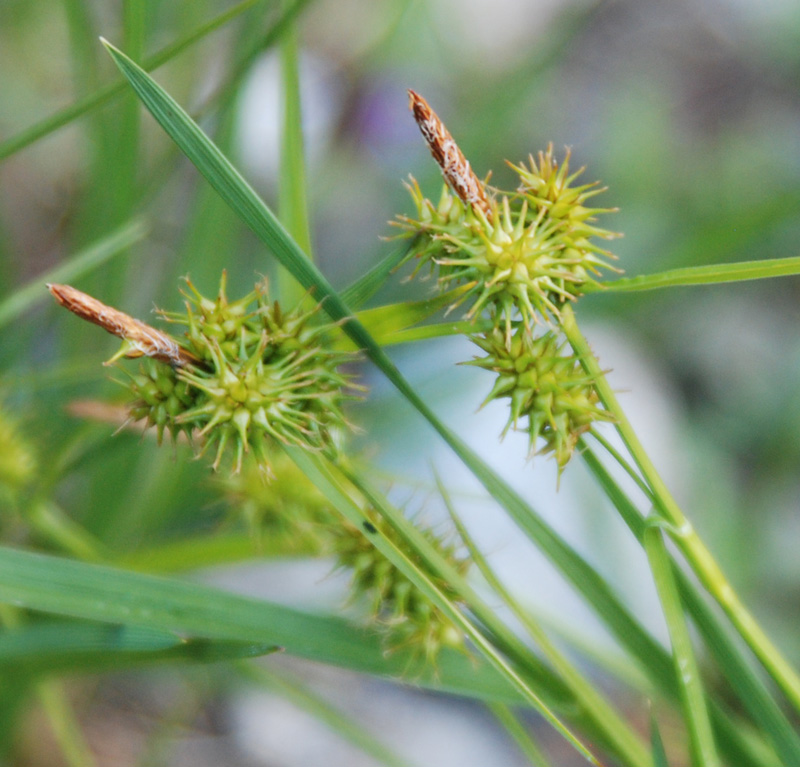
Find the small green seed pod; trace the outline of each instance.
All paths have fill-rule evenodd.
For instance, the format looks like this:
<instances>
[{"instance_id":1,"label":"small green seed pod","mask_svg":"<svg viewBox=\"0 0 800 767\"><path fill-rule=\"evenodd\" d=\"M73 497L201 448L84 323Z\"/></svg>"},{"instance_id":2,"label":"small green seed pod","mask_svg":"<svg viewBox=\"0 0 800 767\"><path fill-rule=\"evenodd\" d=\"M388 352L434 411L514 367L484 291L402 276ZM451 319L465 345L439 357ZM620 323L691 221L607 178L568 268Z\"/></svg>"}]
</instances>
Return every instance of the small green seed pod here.
<instances>
[{"instance_id":1,"label":"small green seed pod","mask_svg":"<svg viewBox=\"0 0 800 767\"><path fill-rule=\"evenodd\" d=\"M560 342L553 330L534 337L519 325L507 345L504 332L497 327L483 336L473 336L472 340L487 354L468 363L493 372L498 377L482 406L495 399L510 398L509 418L502 432L503 436L511 429L523 428L528 432L531 451L536 451L537 445L543 443L537 452L554 454L561 472L571 457L580 435L589 429L594 422L612 420L612 416L600 407L593 380L586 374L576 356L565 352L566 344ZM519 425L526 418L527 426Z\"/></svg>"}]
</instances>

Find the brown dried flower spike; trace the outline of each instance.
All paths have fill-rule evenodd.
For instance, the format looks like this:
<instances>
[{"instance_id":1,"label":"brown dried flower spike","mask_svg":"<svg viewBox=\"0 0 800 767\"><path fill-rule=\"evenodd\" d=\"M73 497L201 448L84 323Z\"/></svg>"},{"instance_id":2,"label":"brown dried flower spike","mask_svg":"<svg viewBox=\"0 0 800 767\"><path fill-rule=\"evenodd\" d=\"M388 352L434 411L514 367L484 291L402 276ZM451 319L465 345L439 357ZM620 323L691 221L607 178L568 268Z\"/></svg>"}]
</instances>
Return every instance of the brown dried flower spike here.
<instances>
[{"instance_id":1,"label":"brown dried flower spike","mask_svg":"<svg viewBox=\"0 0 800 767\"><path fill-rule=\"evenodd\" d=\"M491 208L483 185L474 172L458 146L445 126L423 97L409 89L410 102L409 106L437 164L441 167L445 180L464 203L480 210L487 218L491 219Z\"/></svg>"},{"instance_id":2,"label":"brown dried flower spike","mask_svg":"<svg viewBox=\"0 0 800 767\"><path fill-rule=\"evenodd\" d=\"M47 284L47 288L60 304L81 318L99 326L126 342L125 346L104 365L110 364L121 356L132 358L144 356L150 357L175 367L197 364L201 361L180 346L172 338L158 330L68 285Z\"/></svg>"}]
</instances>

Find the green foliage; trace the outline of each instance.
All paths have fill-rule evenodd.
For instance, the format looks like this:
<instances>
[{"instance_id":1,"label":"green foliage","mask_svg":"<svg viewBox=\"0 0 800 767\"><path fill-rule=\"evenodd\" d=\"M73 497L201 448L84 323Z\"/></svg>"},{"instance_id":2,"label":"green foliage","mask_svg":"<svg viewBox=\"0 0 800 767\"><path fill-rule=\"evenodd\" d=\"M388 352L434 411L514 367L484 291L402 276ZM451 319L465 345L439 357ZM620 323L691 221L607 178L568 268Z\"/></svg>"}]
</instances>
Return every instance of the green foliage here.
<instances>
[{"instance_id":1,"label":"green foliage","mask_svg":"<svg viewBox=\"0 0 800 767\"><path fill-rule=\"evenodd\" d=\"M700 324L685 334L679 321L706 306L696 299L635 298L638 291L797 275L798 258L773 258L791 246L800 192L775 151L781 136L750 140L719 134L703 148L672 150L657 104L636 115L631 104L613 104L615 126L582 103L581 124L591 125L574 152L603 147L593 162L623 201L627 279L606 279L614 257L599 244L617 235L598 226L597 183L586 184L536 131L553 129L563 142L573 138L536 93L592 26L583 10L531 48L531 58L490 84L473 66L448 105L473 167L489 167L504 155L548 147L506 171L515 177L507 192L487 187L486 207L468 205L446 187L436 204L412 181L413 216L397 219L408 241L386 256L375 244L383 219L402 206L387 180L407 171L401 135L380 149L380 180L354 147L325 147L331 156L320 166L304 152L300 13L311 2L264 3L246 0L214 16L203 3L177 11L148 3L126 5L117 32L79 3L66 4L69 34L42 42L58 23L47 4L4 8L0 36L27 54L0 88L5 120L0 160L12 158L11 190L0 209L0 375L0 624L0 760L31 761L19 736L32 709L42 710L69 767L91 765L92 749L81 734L84 696L69 693L80 676L128 670L154 678L170 669L218 692L253 683L287 698L387 765L406 762L305 685L247 660L276 651L484 702L532 765L567 764L568 758L529 725L534 710L561 735L581 763L651 767L683 762L768 767L800 763L800 679L790 660L796 651L793 623L775 644L738 593L769 618L769 599L758 600L746 568L758 542L748 527L746 557L732 559L726 547L752 507L766 526L773 493L790 495L787 480L723 496L724 472L706 482L725 512L713 521L697 504L690 524L641 444L580 327L592 312L615 313L652 345L652 356L673 364L654 316L678 327L680 356L689 358ZM663 647L623 596L625 562L602 561L600 547L584 556L498 472L439 416L385 350L447 335L467 336L485 355L468 363L495 376L486 399L508 404L505 428L527 432L529 449L553 454L560 475L573 455L583 457L597 488L646 552L671 643ZM588 637L563 634L526 602L543 584L504 583L459 516L461 493L444 474L432 499L443 497L459 532L427 527L394 502L372 453L392 440L360 416L355 382L378 371L414 409L415 450L428 450L430 425L491 496L492 513L505 513L604 625L619 656L600 655ZM47 300L44 282L76 282L130 311L170 303L175 275L188 273L185 312L162 312L184 356L126 365L129 419L153 430L156 440L109 434L126 416L99 374L104 334L69 317L32 311ZM214 565L315 556L350 574L347 618L339 601L315 613L190 582L186 575ZM261 50L281 46L282 132L276 216L235 145L241 87ZM776 430L763 391L725 420L738 438L726 440L700 418L693 429L707 440L686 454L705 456L712 438L743 447L750 475L780 467L796 477L795 410L784 406ZM429 20L402 2L365 62L404 60L400 39L422 63ZM759 464L739 434L748 418L762 428L773 452ZM430 296L395 274L416 260L415 274L430 266L440 291ZM339 124L350 129L368 99L354 66L354 94ZM793 371L793 343L771 360L769 390ZM235 470L214 475L183 446L188 442ZM226 54L206 57L205 40L224 26ZM336 290L347 272L344 256L363 257L350 288ZM438 38L434 72L447 68L449 41ZM228 270L214 299L203 291L222 264ZM122 74L115 77L96 34L124 42L105 48ZM625 454L594 429L600 421L624 442ZM210 60L217 61L213 88L197 90ZM617 467L636 483L630 495L613 475ZM341 238L363 231L367 253ZM730 581L711 552L738 568ZM154 446L166 433L175 444L173 455ZM561 482L582 481L577 460ZM37 82L61 100L46 107ZM462 434L472 429L467 412L456 422ZM36 50L45 51L58 68L37 62ZM604 537L606 520L598 516L591 529ZM641 733L653 700L650 739ZM360 443L351 436L350 421L366 433ZM46 201L38 214L28 189ZM146 74L169 61L158 81ZM142 103L164 130L155 132Z\"/></svg>"}]
</instances>

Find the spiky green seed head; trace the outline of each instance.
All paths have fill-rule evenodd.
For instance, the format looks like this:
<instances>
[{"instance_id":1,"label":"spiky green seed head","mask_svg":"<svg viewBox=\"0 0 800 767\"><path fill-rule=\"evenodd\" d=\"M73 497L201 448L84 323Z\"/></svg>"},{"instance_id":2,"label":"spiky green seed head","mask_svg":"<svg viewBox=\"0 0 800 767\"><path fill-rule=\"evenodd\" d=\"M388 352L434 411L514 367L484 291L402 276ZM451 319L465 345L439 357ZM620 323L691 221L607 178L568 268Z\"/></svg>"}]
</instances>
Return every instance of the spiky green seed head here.
<instances>
[{"instance_id":1,"label":"spiky green seed head","mask_svg":"<svg viewBox=\"0 0 800 767\"><path fill-rule=\"evenodd\" d=\"M372 544L370 537L380 534L386 535L408 554L420 567L424 566L392 528L384 524L376 513L370 512L362 530L346 522L336 528L334 544L338 565L352 571L351 593L353 600L367 598L373 617L385 627L389 644L395 648L403 646L418 650L429 661L434 661L439 651L444 647L460 649L464 647L464 637L454 624L405 576ZM428 528L423 528L421 533L460 574L465 574L470 563L457 555L456 546L444 540ZM452 600L458 601L459 597L450 585L440 579L434 579L438 587Z\"/></svg>"},{"instance_id":2,"label":"spiky green seed head","mask_svg":"<svg viewBox=\"0 0 800 767\"><path fill-rule=\"evenodd\" d=\"M186 327L182 348L198 362L175 367L154 360L129 386L136 397L131 416L158 428L160 437L166 429L174 438L181 429L201 438L203 451L216 444L215 470L228 450L232 453L234 470L240 471L244 455L251 452L262 466L268 464L271 442L276 441L314 450L334 450L338 432L348 426L341 406L355 388L339 367L355 355L330 349L329 337L335 326L320 322L317 308L283 311L279 304L270 300L265 287L259 287L240 300L228 301L224 274L217 297L211 300L199 293L187 279L186 313L162 313L167 320Z\"/></svg>"},{"instance_id":3,"label":"spiky green seed head","mask_svg":"<svg viewBox=\"0 0 800 767\"><path fill-rule=\"evenodd\" d=\"M584 370L578 359L552 330L534 337L520 325L507 342L505 332L496 327L485 335L470 337L487 355L467 363L493 372L496 376L494 385L481 406L495 399L508 399L510 403L509 417L501 436L511 428L528 431L530 452L553 453L561 472L571 457L580 436L596 422L613 420L613 416L601 408L593 380Z\"/></svg>"},{"instance_id":4,"label":"spiky green seed head","mask_svg":"<svg viewBox=\"0 0 800 767\"><path fill-rule=\"evenodd\" d=\"M594 226L595 217L610 210L588 207L588 200L603 190L596 183L572 186L582 170L569 174L569 151L562 165L558 165L551 146L535 160L531 155L528 166L510 165L520 177L520 187L514 192L494 191L489 203L489 213L465 204L445 187L437 205L424 197L417 183L412 179L408 187L417 211L416 218L400 216L395 223L417 239L409 258L419 258L418 271L426 262L436 269L442 287L463 282L472 287L460 300L472 300L467 316L473 318L486 311L504 326L508 339L512 322L520 318L529 332L535 323L559 318L561 305L580 296L588 285L596 285L602 269L613 269L609 262L615 256L596 244L596 240L617 237L616 233Z\"/></svg>"}]
</instances>

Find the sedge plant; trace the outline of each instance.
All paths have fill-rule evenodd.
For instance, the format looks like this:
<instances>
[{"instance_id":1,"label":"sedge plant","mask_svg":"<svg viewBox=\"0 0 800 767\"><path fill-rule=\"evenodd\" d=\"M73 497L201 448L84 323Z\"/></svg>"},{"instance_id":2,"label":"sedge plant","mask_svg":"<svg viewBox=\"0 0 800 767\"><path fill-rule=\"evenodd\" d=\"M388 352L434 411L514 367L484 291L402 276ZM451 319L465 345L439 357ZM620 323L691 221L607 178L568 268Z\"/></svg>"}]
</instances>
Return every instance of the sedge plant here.
<instances>
[{"instance_id":1,"label":"sedge plant","mask_svg":"<svg viewBox=\"0 0 800 767\"><path fill-rule=\"evenodd\" d=\"M508 163L518 185L503 191L478 177L443 122L422 96L409 90L411 111L446 184L429 199L414 178L407 184L412 209L393 220L396 251L344 291L337 291L315 263L306 204L298 92L297 45L290 23L302 3L286 3L269 40L281 39L285 112L281 208L274 214L216 144L146 70L109 42L104 47L136 97L218 196L214 201L246 225L284 271L235 296L230 271L218 271L216 293L206 294L186 277L152 324L136 319L102 293L102 278L88 292L73 286L145 234L136 218L112 231L45 280L58 304L123 340L108 364L126 402L93 400L83 418L136 429L175 446L155 453L157 466L141 484L153 499L204 474L225 512L225 530L188 532L181 540L122 542L58 505L59 484L109 436L86 435L47 463L44 448L21 432L21 420L0 400L0 502L11 510L0 526L10 544L0 548L0 669L7 722L18 721L33 688L68 761L86 765L90 752L61 687L36 687L42 676L168 663L201 665L214 661L306 708L384 764L404 761L298 682L246 660L275 650L483 701L532 765L557 764L533 735L523 714L535 709L587 764L645 767L675 764L764 766L800 763L800 677L750 613L670 492L641 444L578 324L578 304L589 294L800 273L800 261L790 258L621 279L608 243L619 234L605 227L615 210L598 206L604 190L550 145L519 163ZM515 524L594 611L620 647L643 708L652 699L679 718L681 736L665 750L657 716L646 734L586 670L587 648L574 638L559 637L501 581L463 522L446 479L437 478L437 491L453 517L453 529L441 529L394 503L368 458L353 451L353 430L370 431L359 419L359 401L371 397L358 372L372 364L438 434ZM487 373L483 405L496 400L507 410L497 438L521 430L531 458L555 461L559 478L582 461L645 551L669 633L669 646L656 641L603 577L435 413L388 356L386 346L457 333L469 339L475 355L462 361ZM350 578L348 616L314 614L190 582L181 571L249 558L298 555L327 558ZM412 275L433 274L436 295L423 300L361 308L395 273L412 265ZM0 303L0 326L21 314L39 295L27 287ZM2 146L10 154L50 129L44 124ZM122 86L84 97L79 110L88 114ZM614 472L633 477L645 502L630 498ZM616 429L627 451L621 454L602 435ZM116 201L116 224L132 213L133 203ZM232 69L231 83L241 76L247 56ZM192 42L188 37L164 55L176 55ZM446 307L446 319L422 325Z\"/></svg>"}]
</instances>

